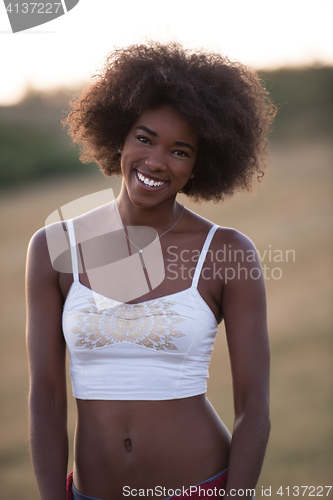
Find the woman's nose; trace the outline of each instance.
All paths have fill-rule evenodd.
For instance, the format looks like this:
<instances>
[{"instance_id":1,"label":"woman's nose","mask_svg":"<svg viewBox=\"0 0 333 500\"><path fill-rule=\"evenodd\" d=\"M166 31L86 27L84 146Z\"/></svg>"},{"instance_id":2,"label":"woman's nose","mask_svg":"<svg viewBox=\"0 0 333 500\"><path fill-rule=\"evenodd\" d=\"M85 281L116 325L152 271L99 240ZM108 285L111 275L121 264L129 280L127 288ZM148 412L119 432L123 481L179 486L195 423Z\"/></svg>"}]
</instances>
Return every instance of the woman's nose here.
<instances>
[{"instance_id":1,"label":"woman's nose","mask_svg":"<svg viewBox=\"0 0 333 500\"><path fill-rule=\"evenodd\" d=\"M155 148L149 152L149 154L145 160L145 164L153 170L160 170L165 168L166 164L165 156L163 151L159 148Z\"/></svg>"}]
</instances>

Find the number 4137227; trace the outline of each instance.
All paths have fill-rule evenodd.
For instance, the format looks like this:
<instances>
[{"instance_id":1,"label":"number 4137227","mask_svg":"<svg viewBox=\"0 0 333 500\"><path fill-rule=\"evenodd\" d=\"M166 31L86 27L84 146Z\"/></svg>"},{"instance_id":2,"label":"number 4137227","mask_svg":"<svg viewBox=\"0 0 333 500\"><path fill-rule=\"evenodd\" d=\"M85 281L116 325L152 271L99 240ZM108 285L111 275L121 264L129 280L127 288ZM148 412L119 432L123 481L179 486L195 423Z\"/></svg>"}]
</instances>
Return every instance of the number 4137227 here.
<instances>
[{"instance_id":1,"label":"number 4137227","mask_svg":"<svg viewBox=\"0 0 333 500\"><path fill-rule=\"evenodd\" d=\"M29 2L30 3L15 4L9 3L6 9L8 13L19 13L26 14L30 13L47 14L57 14L58 11L61 5L61 2L57 3Z\"/></svg>"}]
</instances>

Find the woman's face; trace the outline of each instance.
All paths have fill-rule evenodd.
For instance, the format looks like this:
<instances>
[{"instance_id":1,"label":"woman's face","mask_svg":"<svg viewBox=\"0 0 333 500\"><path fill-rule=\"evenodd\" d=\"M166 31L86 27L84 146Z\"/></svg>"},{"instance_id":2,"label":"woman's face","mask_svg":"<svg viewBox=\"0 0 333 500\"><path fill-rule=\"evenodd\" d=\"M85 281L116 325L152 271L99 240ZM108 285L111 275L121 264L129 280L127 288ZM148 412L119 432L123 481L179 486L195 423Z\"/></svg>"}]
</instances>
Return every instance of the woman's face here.
<instances>
[{"instance_id":1,"label":"woman's face","mask_svg":"<svg viewBox=\"0 0 333 500\"><path fill-rule=\"evenodd\" d=\"M121 168L127 193L131 201L137 206L144 208L162 203L168 200L174 200L177 193L183 188L190 178L196 160L198 145L198 136L196 132L179 112L169 105L164 105L158 108L144 111L135 123L126 138L123 147L121 161Z\"/></svg>"}]
</instances>

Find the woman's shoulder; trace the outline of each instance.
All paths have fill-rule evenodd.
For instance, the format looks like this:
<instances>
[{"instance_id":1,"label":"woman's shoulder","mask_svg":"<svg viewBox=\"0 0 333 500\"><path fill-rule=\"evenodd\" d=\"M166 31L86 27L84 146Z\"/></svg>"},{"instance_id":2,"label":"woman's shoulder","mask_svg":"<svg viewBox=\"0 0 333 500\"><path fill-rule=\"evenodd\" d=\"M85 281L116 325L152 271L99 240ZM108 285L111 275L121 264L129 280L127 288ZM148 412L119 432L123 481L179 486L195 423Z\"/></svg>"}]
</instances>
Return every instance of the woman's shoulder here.
<instances>
[{"instance_id":1,"label":"woman's shoulder","mask_svg":"<svg viewBox=\"0 0 333 500\"><path fill-rule=\"evenodd\" d=\"M47 238L47 226L39 229L33 234L29 242L28 249L28 256L31 255L35 257L43 260L48 255Z\"/></svg>"},{"instance_id":2,"label":"woman's shoulder","mask_svg":"<svg viewBox=\"0 0 333 500\"><path fill-rule=\"evenodd\" d=\"M93 237L96 233L99 234L105 232L105 226L112 228L112 220L117 218L114 212L113 205L109 204L98 207L69 219L62 221L57 221L46 225L35 232L30 240L29 247L29 251L42 256L49 256L52 262L62 253L69 250L70 244L70 232L69 223L72 221L75 235L75 239L77 243L83 240Z\"/></svg>"},{"instance_id":3,"label":"woman's shoulder","mask_svg":"<svg viewBox=\"0 0 333 500\"><path fill-rule=\"evenodd\" d=\"M68 272L67 268L70 264L70 260L66 258L69 261L64 270L57 267L64 267L64 259L59 259L60 256L66 256L67 252L69 255L69 245L67 233L67 227L65 222L60 221L45 226L36 231L31 238L28 247L28 265L38 268L38 269L51 274L57 274L60 272Z\"/></svg>"},{"instance_id":4,"label":"woman's shoulder","mask_svg":"<svg viewBox=\"0 0 333 500\"><path fill-rule=\"evenodd\" d=\"M212 221L201 216L192 211L188 210L190 216L192 220L192 227L195 227L196 231L208 232L211 228L216 227L216 229L212 243L218 247L226 245L231 248L236 249L251 250L256 251L255 246L251 239L247 236L238 230L231 227L221 226Z\"/></svg>"},{"instance_id":5,"label":"woman's shoulder","mask_svg":"<svg viewBox=\"0 0 333 500\"><path fill-rule=\"evenodd\" d=\"M228 227L218 226L216 233L216 240L219 244L224 245L228 245L230 248L244 250L252 250L257 251L253 242L249 237L238 230L232 227Z\"/></svg>"}]
</instances>

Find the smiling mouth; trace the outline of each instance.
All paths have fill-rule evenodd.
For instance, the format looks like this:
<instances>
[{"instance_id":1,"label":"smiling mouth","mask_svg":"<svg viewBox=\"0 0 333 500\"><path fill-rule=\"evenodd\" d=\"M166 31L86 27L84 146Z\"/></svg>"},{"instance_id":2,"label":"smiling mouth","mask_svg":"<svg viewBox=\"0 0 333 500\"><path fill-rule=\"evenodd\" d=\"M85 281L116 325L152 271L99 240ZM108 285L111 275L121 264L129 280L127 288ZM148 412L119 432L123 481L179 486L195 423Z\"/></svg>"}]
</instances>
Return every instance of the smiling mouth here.
<instances>
[{"instance_id":1,"label":"smiling mouth","mask_svg":"<svg viewBox=\"0 0 333 500\"><path fill-rule=\"evenodd\" d=\"M167 184L167 181L157 181L145 176L140 172L136 170L136 175L140 183L144 184L146 187L153 188L158 188L163 186Z\"/></svg>"}]
</instances>

